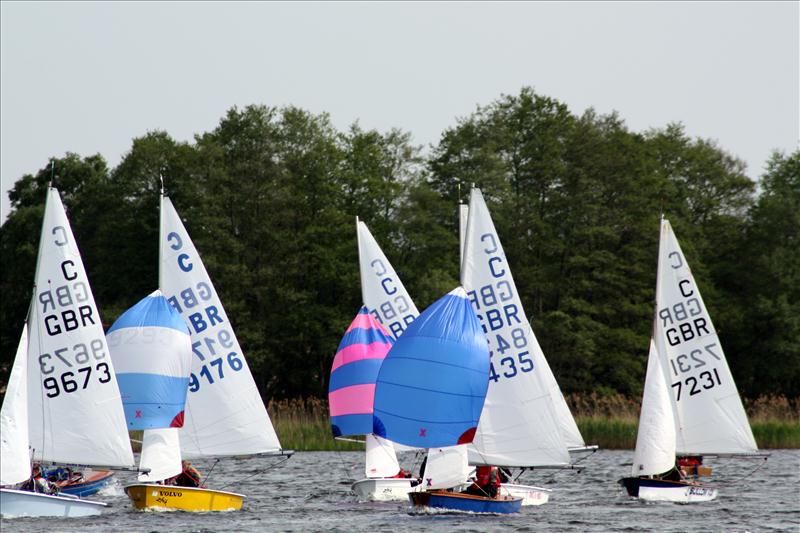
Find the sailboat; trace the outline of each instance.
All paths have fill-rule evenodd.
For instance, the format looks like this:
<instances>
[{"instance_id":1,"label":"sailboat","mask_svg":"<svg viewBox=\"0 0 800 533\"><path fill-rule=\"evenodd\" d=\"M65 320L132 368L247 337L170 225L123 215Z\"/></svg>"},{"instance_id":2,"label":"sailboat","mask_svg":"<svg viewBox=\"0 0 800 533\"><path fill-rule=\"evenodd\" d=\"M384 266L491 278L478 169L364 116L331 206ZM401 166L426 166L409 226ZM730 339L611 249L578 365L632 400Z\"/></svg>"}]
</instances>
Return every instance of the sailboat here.
<instances>
[{"instance_id":1,"label":"sailboat","mask_svg":"<svg viewBox=\"0 0 800 533\"><path fill-rule=\"evenodd\" d=\"M463 232L461 280L488 339L491 361L488 394L475 439L469 449L469 460L471 465L493 465L511 468L571 468L569 451L597 448L586 446L527 319L499 238L480 190L473 187L468 210L460 209L460 226ZM549 501L550 489L515 483L502 483L501 493L523 497L523 505L540 505Z\"/></svg>"},{"instance_id":2,"label":"sailboat","mask_svg":"<svg viewBox=\"0 0 800 533\"><path fill-rule=\"evenodd\" d=\"M630 496L649 501L668 501L685 503L714 500L718 494L717 489L683 477L676 468L676 456L730 455L760 455L738 392L717 335L696 283L669 222L662 217L660 232L655 314L634 459L630 477L619 480Z\"/></svg>"},{"instance_id":3,"label":"sailboat","mask_svg":"<svg viewBox=\"0 0 800 533\"><path fill-rule=\"evenodd\" d=\"M408 446L430 449L420 489L408 495L414 507L432 507L460 511L507 513L519 511L522 499L500 496L492 498L442 490L464 482L468 471L466 446L474 439L488 389L489 351L485 335L463 288L458 287L435 302L410 324L391 349L380 367L375 390L373 432L380 437Z\"/></svg>"},{"instance_id":4,"label":"sailboat","mask_svg":"<svg viewBox=\"0 0 800 533\"><path fill-rule=\"evenodd\" d=\"M152 434L152 444L164 453L169 449L185 458L205 458L254 455L291 456L292 451L282 449L233 329L196 248L168 197L162 193L160 223L160 289L169 303L182 317L190 332L193 357L188 382L188 395L182 427L175 432L166 428ZM199 487L167 487L145 482L124 487L136 508L158 508L197 511L240 510L246 496L236 493Z\"/></svg>"},{"instance_id":5,"label":"sailboat","mask_svg":"<svg viewBox=\"0 0 800 533\"><path fill-rule=\"evenodd\" d=\"M347 330L340 344L332 365L329 389L329 404L333 437L364 435L366 448L365 467L365 478L354 483L352 489L359 497L374 500L389 500L404 499L411 488L412 480L400 475L401 470L392 443L372 434L373 424L373 406L375 383L380 365L395 341L369 312L367 307L363 306Z\"/></svg>"},{"instance_id":6,"label":"sailboat","mask_svg":"<svg viewBox=\"0 0 800 533\"><path fill-rule=\"evenodd\" d=\"M54 187L48 188L35 277L34 293L16 355L7 391L0 414L0 485L13 485L30 479L32 461L79 466L98 466L121 469L134 468L134 462L115 374L99 315L78 248L58 192ZM100 514L107 504L83 499L3 488L0 492L0 513L3 517L22 516L44 517L49 516L75 517Z\"/></svg>"},{"instance_id":7,"label":"sailboat","mask_svg":"<svg viewBox=\"0 0 800 533\"><path fill-rule=\"evenodd\" d=\"M405 500L413 482L410 478L396 477L401 470L393 442L372 434L372 411L375 381L380 364L391 346L419 313L402 282L364 222L356 219L356 224L363 307L345 334L333 363L329 391L329 404L334 438L341 438L346 435L365 435L365 478L355 481L351 488L359 498L371 500ZM350 401L358 391L366 391L357 404ZM353 350L358 352L358 358L352 356Z\"/></svg>"}]
</instances>

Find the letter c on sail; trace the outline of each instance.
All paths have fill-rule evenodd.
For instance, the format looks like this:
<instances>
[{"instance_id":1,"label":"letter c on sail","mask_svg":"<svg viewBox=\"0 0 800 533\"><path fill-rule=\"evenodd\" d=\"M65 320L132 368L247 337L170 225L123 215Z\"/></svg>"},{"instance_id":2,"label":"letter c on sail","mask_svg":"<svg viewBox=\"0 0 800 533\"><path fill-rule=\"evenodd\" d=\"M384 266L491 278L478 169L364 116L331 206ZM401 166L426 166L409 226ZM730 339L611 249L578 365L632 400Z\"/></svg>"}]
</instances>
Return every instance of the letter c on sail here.
<instances>
[{"instance_id":1,"label":"letter c on sail","mask_svg":"<svg viewBox=\"0 0 800 533\"><path fill-rule=\"evenodd\" d=\"M67 232L63 226L57 226L52 229L52 234L56 236L54 243L58 246L65 246L68 242Z\"/></svg>"},{"instance_id":2,"label":"letter c on sail","mask_svg":"<svg viewBox=\"0 0 800 533\"><path fill-rule=\"evenodd\" d=\"M192 263L188 261L190 255L183 253L178 256L177 260L178 264L182 271L187 272L191 271L193 267Z\"/></svg>"},{"instance_id":3,"label":"letter c on sail","mask_svg":"<svg viewBox=\"0 0 800 533\"><path fill-rule=\"evenodd\" d=\"M170 248L174 250L179 250L182 246L182 240L179 235L175 232L170 232L167 236L167 242L174 241L174 243L170 244Z\"/></svg>"}]
</instances>

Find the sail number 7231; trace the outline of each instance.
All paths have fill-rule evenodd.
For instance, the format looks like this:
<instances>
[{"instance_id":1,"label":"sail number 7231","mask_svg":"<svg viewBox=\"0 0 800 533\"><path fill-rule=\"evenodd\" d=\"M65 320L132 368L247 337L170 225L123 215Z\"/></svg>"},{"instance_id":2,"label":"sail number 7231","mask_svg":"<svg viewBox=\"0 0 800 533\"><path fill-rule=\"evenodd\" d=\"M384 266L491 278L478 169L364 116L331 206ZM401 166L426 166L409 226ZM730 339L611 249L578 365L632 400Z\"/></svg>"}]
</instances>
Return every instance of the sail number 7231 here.
<instances>
[{"instance_id":1,"label":"sail number 7231","mask_svg":"<svg viewBox=\"0 0 800 533\"><path fill-rule=\"evenodd\" d=\"M688 393L690 397L707 390L711 389L717 385L721 385L721 381L716 368L712 371L705 371L701 373L696 377L690 376L681 381L678 381L671 384L671 388L676 389L676 401L680 401L682 397L682 392ZM684 392L684 385L687 387Z\"/></svg>"}]
</instances>

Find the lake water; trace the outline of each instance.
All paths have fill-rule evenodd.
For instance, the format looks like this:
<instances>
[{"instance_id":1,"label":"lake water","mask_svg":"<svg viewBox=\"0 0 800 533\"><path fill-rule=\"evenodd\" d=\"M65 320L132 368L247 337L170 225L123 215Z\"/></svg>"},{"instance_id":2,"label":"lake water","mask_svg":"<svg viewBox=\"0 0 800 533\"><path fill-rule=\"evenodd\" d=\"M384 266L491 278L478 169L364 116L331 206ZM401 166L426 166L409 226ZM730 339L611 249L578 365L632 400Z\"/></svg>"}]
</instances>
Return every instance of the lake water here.
<instances>
[{"instance_id":1,"label":"lake water","mask_svg":"<svg viewBox=\"0 0 800 533\"><path fill-rule=\"evenodd\" d=\"M226 489L248 495L243 511L219 513L146 512L134 510L121 489L122 484L134 481L134 474L119 472L117 485L96 498L113 504L104 514L98 517L71 519L3 519L2 533L79 531L87 533L117 531L144 532L193 532L310 531L372 532L412 531L423 532L549 532L669 531L760 532L765 531L800 532L800 450L778 450L757 470L748 476L764 460L710 459L706 462L715 467L713 481L721 490L717 501L689 505L641 503L628 497L616 481L629 473L632 451L600 451L583 461L584 473L543 471L525 473L520 480L553 489L549 504L537 507L523 507L520 513L507 516L412 513L405 502L377 503L359 502L349 490L351 480L363 474L363 452L305 452L295 454L288 462L263 474L254 476L276 460L267 458L229 459L218 463L207 485L213 489L232 482ZM205 475L211 464L199 461L195 463Z\"/></svg>"}]
</instances>

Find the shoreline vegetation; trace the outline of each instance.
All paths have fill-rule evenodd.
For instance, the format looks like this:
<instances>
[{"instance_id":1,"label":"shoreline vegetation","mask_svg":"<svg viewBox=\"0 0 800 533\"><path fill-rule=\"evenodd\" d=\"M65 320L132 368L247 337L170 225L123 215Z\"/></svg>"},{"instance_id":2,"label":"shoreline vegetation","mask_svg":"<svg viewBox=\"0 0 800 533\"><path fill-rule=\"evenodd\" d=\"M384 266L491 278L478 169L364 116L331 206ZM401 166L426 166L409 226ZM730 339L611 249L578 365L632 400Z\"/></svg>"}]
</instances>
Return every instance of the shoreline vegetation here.
<instances>
[{"instance_id":1,"label":"shoreline vegetation","mask_svg":"<svg viewBox=\"0 0 800 533\"><path fill-rule=\"evenodd\" d=\"M619 394L604 396L592 394L571 394L564 396L586 443L598 445L602 449L634 449L636 439L640 399L631 399ZM268 411L283 448L298 451L360 451L364 449L364 443L336 440L331 435L327 400L311 397L268 402ZM759 396L756 400L742 399L759 449L800 449L800 398L788 399L782 395ZM134 451L140 451L141 431L131 433Z\"/></svg>"},{"instance_id":2,"label":"shoreline vegetation","mask_svg":"<svg viewBox=\"0 0 800 533\"><path fill-rule=\"evenodd\" d=\"M566 399L587 444L597 444L602 449L633 449L635 445L640 403L639 399L631 399L621 395L602 396L593 394L566 394ZM283 447L297 451L332 451L363 450L363 444L333 439L330 429L327 401L313 397L269 402L268 410ZM790 400L783 396L760 396L754 400L743 399L754 435L760 449L800 448L800 397Z\"/></svg>"}]
</instances>

